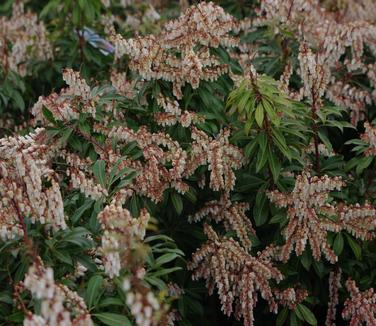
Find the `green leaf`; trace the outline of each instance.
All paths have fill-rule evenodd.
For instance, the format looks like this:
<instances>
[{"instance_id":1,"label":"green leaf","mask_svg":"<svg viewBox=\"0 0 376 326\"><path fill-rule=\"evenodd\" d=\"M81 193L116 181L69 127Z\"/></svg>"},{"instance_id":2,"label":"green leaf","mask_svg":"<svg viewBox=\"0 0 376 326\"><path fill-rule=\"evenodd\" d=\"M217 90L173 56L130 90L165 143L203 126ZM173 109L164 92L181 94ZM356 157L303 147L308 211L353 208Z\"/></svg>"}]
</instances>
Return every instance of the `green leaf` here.
<instances>
[{"instance_id":1,"label":"green leaf","mask_svg":"<svg viewBox=\"0 0 376 326\"><path fill-rule=\"evenodd\" d=\"M48 121L53 124L56 124L56 121L51 111L50 111L45 107L42 108L43 115L46 119Z\"/></svg>"},{"instance_id":2,"label":"green leaf","mask_svg":"<svg viewBox=\"0 0 376 326\"><path fill-rule=\"evenodd\" d=\"M105 178L106 172L106 164L104 160L97 160L92 167L93 173L99 183L104 187L106 187L106 176Z\"/></svg>"},{"instance_id":3,"label":"green leaf","mask_svg":"<svg viewBox=\"0 0 376 326\"><path fill-rule=\"evenodd\" d=\"M317 321L316 318L312 312L309 308L302 304L298 304L297 307L297 309L299 312L303 317L305 321L311 325L315 326L317 325Z\"/></svg>"},{"instance_id":4,"label":"green leaf","mask_svg":"<svg viewBox=\"0 0 376 326\"><path fill-rule=\"evenodd\" d=\"M257 139L252 139L246 146L244 150L244 152L246 157L250 157L253 156L253 152L254 152L258 144L259 143L255 140Z\"/></svg>"},{"instance_id":5,"label":"green leaf","mask_svg":"<svg viewBox=\"0 0 376 326\"><path fill-rule=\"evenodd\" d=\"M323 129L319 129L318 131L318 135L321 141L323 142L327 149L331 152L333 151L333 148L331 143L326 133Z\"/></svg>"},{"instance_id":6,"label":"green leaf","mask_svg":"<svg viewBox=\"0 0 376 326\"><path fill-rule=\"evenodd\" d=\"M290 315L290 326L299 326L298 320L297 319L296 314L295 312L291 312Z\"/></svg>"},{"instance_id":7,"label":"green leaf","mask_svg":"<svg viewBox=\"0 0 376 326\"><path fill-rule=\"evenodd\" d=\"M283 214L278 214L274 215L269 221L269 224L280 224L286 222L287 220L286 216Z\"/></svg>"},{"instance_id":8,"label":"green leaf","mask_svg":"<svg viewBox=\"0 0 376 326\"><path fill-rule=\"evenodd\" d=\"M283 155L284 155L289 159L287 160L291 160L291 154L289 149L286 143L285 137L283 135L277 128L273 128L272 131L272 135L273 143L276 145Z\"/></svg>"},{"instance_id":9,"label":"green leaf","mask_svg":"<svg viewBox=\"0 0 376 326\"><path fill-rule=\"evenodd\" d=\"M87 256L79 256L78 258L77 256L77 261L81 263L83 266L87 268L89 272L95 273L97 270L97 266L91 257Z\"/></svg>"},{"instance_id":10,"label":"green leaf","mask_svg":"<svg viewBox=\"0 0 376 326\"><path fill-rule=\"evenodd\" d=\"M335 238L333 246L333 249L337 256L338 256L342 253L344 245L344 241L343 237L341 233L338 233Z\"/></svg>"},{"instance_id":11,"label":"green leaf","mask_svg":"<svg viewBox=\"0 0 376 326\"><path fill-rule=\"evenodd\" d=\"M241 115L242 114L246 107L249 99L250 98L250 94L249 93L245 93L241 98L238 104L238 111Z\"/></svg>"},{"instance_id":12,"label":"green leaf","mask_svg":"<svg viewBox=\"0 0 376 326\"><path fill-rule=\"evenodd\" d=\"M14 277L14 282L20 282L23 278L24 280L24 275L25 275L29 267L29 262L26 261L22 259L22 260L18 267Z\"/></svg>"},{"instance_id":13,"label":"green leaf","mask_svg":"<svg viewBox=\"0 0 376 326\"><path fill-rule=\"evenodd\" d=\"M167 253L159 257L158 258L156 261L156 266L160 266L167 263L172 261L176 259L179 255L175 253Z\"/></svg>"},{"instance_id":14,"label":"green leaf","mask_svg":"<svg viewBox=\"0 0 376 326\"><path fill-rule=\"evenodd\" d=\"M59 5L60 0L50 0L43 8L41 12L40 13L40 18L44 18L51 12L53 12L56 6Z\"/></svg>"},{"instance_id":15,"label":"green leaf","mask_svg":"<svg viewBox=\"0 0 376 326\"><path fill-rule=\"evenodd\" d=\"M246 135L249 135L249 133L253 125L254 124L250 121L247 121L244 126L244 131Z\"/></svg>"},{"instance_id":16,"label":"green leaf","mask_svg":"<svg viewBox=\"0 0 376 326\"><path fill-rule=\"evenodd\" d=\"M299 320L304 321L304 317L300 311L300 310L296 308L295 311L294 311Z\"/></svg>"},{"instance_id":17,"label":"green leaf","mask_svg":"<svg viewBox=\"0 0 376 326\"><path fill-rule=\"evenodd\" d=\"M91 2L87 2L85 8L84 13L86 18L89 23L93 22L95 18L95 8L93 7Z\"/></svg>"},{"instance_id":18,"label":"green leaf","mask_svg":"<svg viewBox=\"0 0 376 326\"><path fill-rule=\"evenodd\" d=\"M98 307L116 306L124 306L124 302L118 298L114 297L115 298L109 297L107 297L100 301L100 304L99 302Z\"/></svg>"},{"instance_id":19,"label":"green leaf","mask_svg":"<svg viewBox=\"0 0 376 326\"><path fill-rule=\"evenodd\" d=\"M172 193L171 195L171 199L174 207L178 215L180 215L182 213L183 209L183 203L182 199L180 195L176 193Z\"/></svg>"},{"instance_id":20,"label":"green leaf","mask_svg":"<svg viewBox=\"0 0 376 326\"><path fill-rule=\"evenodd\" d=\"M127 175L126 178L132 178L135 176L136 172L134 169L127 167L124 168L119 171L119 165L121 164L122 160L119 159L115 165L111 170L108 180L109 187L110 186L116 181L120 178L121 178L125 175Z\"/></svg>"},{"instance_id":21,"label":"green leaf","mask_svg":"<svg viewBox=\"0 0 376 326\"><path fill-rule=\"evenodd\" d=\"M74 6L72 15L72 19L73 23L75 26L79 26L80 22L80 17L81 19L80 14L81 14L79 6Z\"/></svg>"},{"instance_id":22,"label":"green leaf","mask_svg":"<svg viewBox=\"0 0 376 326\"><path fill-rule=\"evenodd\" d=\"M190 186L189 190L184 193L184 197L189 200L193 204L197 202L197 196L195 191L193 187L192 189Z\"/></svg>"},{"instance_id":23,"label":"green leaf","mask_svg":"<svg viewBox=\"0 0 376 326\"><path fill-rule=\"evenodd\" d=\"M87 286L87 292L86 290L85 300L87 304L88 308L90 308L94 306L98 299L101 293L102 293L103 277L99 275L95 275L90 278L90 279Z\"/></svg>"},{"instance_id":24,"label":"green leaf","mask_svg":"<svg viewBox=\"0 0 376 326\"><path fill-rule=\"evenodd\" d=\"M14 325L14 323L22 323L23 319L24 321L25 316L23 312L16 312L7 317L7 320L13 322L12 324Z\"/></svg>"},{"instance_id":25,"label":"green leaf","mask_svg":"<svg viewBox=\"0 0 376 326\"><path fill-rule=\"evenodd\" d=\"M65 251L62 251L54 250L53 253L56 258L65 263L71 265L73 265L72 259L70 255Z\"/></svg>"},{"instance_id":26,"label":"green leaf","mask_svg":"<svg viewBox=\"0 0 376 326\"><path fill-rule=\"evenodd\" d=\"M114 313L104 312L105 313L93 314L94 318L95 317L100 320L100 321L106 325L111 326L132 326L131 322L130 321L126 316Z\"/></svg>"},{"instance_id":27,"label":"green leaf","mask_svg":"<svg viewBox=\"0 0 376 326\"><path fill-rule=\"evenodd\" d=\"M259 172L265 165L267 161L268 157L268 143L267 136L265 132L261 132L257 137L258 142L260 149L257 156L256 171L257 172Z\"/></svg>"},{"instance_id":28,"label":"green leaf","mask_svg":"<svg viewBox=\"0 0 376 326\"><path fill-rule=\"evenodd\" d=\"M13 91L12 96L12 100L13 98L14 102L16 105L22 112L25 111L25 103L23 99L21 94L17 91Z\"/></svg>"},{"instance_id":29,"label":"green leaf","mask_svg":"<svg viewBox=\"0 0 376 326\"><path fill-rule=\"evenodd\" d=\"M157 234L159 235L155 235L147 237L144 241L146 243L147 243L157 240L161 240L165 242L173 242L175 241L171 238L167 236L162 234Z\"/></svg>"},{"instance_id":30,"label":"green leaf","mask_svg":"<svg viewBox=\"0 0 376 326\"><path fill-rule=\"evenodd\" d=\"M325 275L325 268L324 264L320 261L313 260L312 264L313 264L314 269L316 273L319 277L321 280Z\"/></svg>"},{"instance_id":31,"label":"green leaf","mask_svg":"<svg viewBox=\"0 0 376 326\"><path fill-rule=\"evenodd\" d=\"M347 172L351 170L355 167L357 166L359 159L358 157L354 157L346 163L345 167L345 171Z\"/></svg>"},{"instance_id":32,"label":"green leaf","mask_svg":"<svg viewBox=\"0 0 376 326\"><path fill-rule=\"evenodd\" d=\"M65 146L69 138L73 132L73 129L68 128L64 128L62 131L62 136L59 140L59 145L64 146Z\"/></svg>"},{"instance_id":33,"label":"green leaf","mask_svg":"<svg viewBox=\"0 0 376 326\"><path fill-rule=\"evenodd\" d=\"M312 263L312 257L308 250L305 250L302 254L300 260L301 263L306 270L309 271Z\"/></svg>"},{"instance_id":34,"label":"green leaf","mask_svg":"<svg viewBox=\"0 0 376 326\"><path fill-rule=\"evenodd\" d=\"M78 125L79 130L85 135L85 134L90 135L91 133L91 129L90 124L86 121L80 121Z\"/></svg>"},{"instance_id":35,"label":"green leaf","mask_svg":"<svg viewBox=\"0 0 376 326\"><path fill-rule=\"evenodd\" d=\"M278 180L281 168L281 164L279 160L277 158L272 152L270 148L269 147L269 151L268 160L270 169L272 173L274 183L275 181L275 184Z\"/></svg>"},{"instance_id":36,"label":"green leaf","mask_svg":"<svg viewBox=\"0 0 376 326\"><path fill-rule=\"evenodd\" d=\"M59 244L64 244L64 242L68 242L76 245L82 248L86 248L91 247L92 241L85 236L91 233L86 229L82 227L76 227L76 228L66 234L66 235Z\"/></svg>"},{"instance_id":37,"label":"green leaf","mask_svg":"<svg viewBox=\"0 0 376 326\"><path fill-rule=\"evenodd\" d=\"M151 274L155 277L157 277L169 274L171 273L182 269L181 267L173 267L171 268L163 269L156 272L154 272Z\"/></svg>"},{"instance_id":38,"label":"green leaf","mask_svg":"<svg viewBox=\"0 0 376 326\"><path fill-rule=\"evenodd\" d=\"M276 320L276 326L280 326L284 325L285 321L286 322L289 312L287 308L286 307L282 309L279 313Z\"/></svg>"},{"instance_id":39,"label":"green leaf","mask_svg":"<svg viewBox=\"0 0 376 326\"><path fill-rule=\"evenodd\" d=\"M264 225L266 221L268 216L268 210L267 199L264 192L261 190L258 192L256 196L256 202L254 207L253 212L254 217L256 226Z\"/></svg>"},{"instance_id":40,"label":"green leaf","mask_svg":"<svg viewBox=\"0 0 376 326\"><path fill-rule=\"evenodd\" d=\"M358 260L361 258L361 248L358 243L354 240L353 239L351 236L346 233L345 234L347 241L355 256Z\"/></svg>"},{"instance_id":41,"label":"green leaf","mask_svg":"<svg viewBox=\"0 0 376 326\"><path fill-rule=\"evenodd\" d=\"M85 9L86 3L86 1L84 0L78 0L79 7L82 9Z\"/></svg>"},{"instance_id":42,"label":"green leaf","mask_svg":"<svg viewBox=\"0 0 376 326\"><path fill-rule=\"evenodd\" d=\"M358 163L356 167L356 172L358 175L362 173L372 162L374 158L373 156L369 156L365 157L359 158Z\"/></svg>"},{"instance_id":43,"label":"green leaf","mask_svg":"<svg viewBox=\"0 0 376 326\"><path fill-rule=\"evenodd\" d=\"M261 150L261 151L265 151L267 148L268 143L268 139L267 135L265 131L261 131L256 138L257 141Z\"/></svg>"},{"instance_id":44,"label":"green leaf","mask_svg":"<svg viewBox=\"0 0 376 326\"><path fill-rule=\"evenodd\" d=\"M114 190L116 191L123 188L124 187L132 183L133 178L135 178L136 177L138 173L135 171L133 171L127 175L121 179L121 180L116 186Z\"/></svg>"},{"instance_id":45,"label":"green leaf","mask_svg":"<svg viewBox=\"0 0 376 326\"><path fill-rule=\"evenodd\" d=\"M79 206L79 207L74 213L71 218L73 224L77 223L78 221L87 209L88 209L92 206L94 202L92 199L88 198L87 198L83 204Z\"/></svg>"},{"instance_id":46,"label":"green leaf","mask_svg":"<svg viewBox=\"0 0 376 326\"><path fill-rule=\"evenodd\" d=\"M89 234L90 234L90 230L89 232L86 228L80 226L68 231L66 236L64 238L65 242L66 241L79 237L85 236Z\"/></svg>"},{"instance_id":47,"label":"green leaf","mask_svg":"<svg viewBox=\"0 0 376 326\"><path fill-rule=\"evenodd\" d=\"M164 291L166 288L166 283L162 280L156 277L150 276L146 276L145 275L144 280L152 285L157 287L160 291Z\"/></svg>"},{"instance_id":48,"label":"green leaf","mask_svg":"<svg viewBox=\"0 0 376 326\"><path fill-rule=\"evenodd\" d=\"M13 300L12 293L10 292L2 291L0 294L0 302L6 303L9 304L13 304Z\"/></svg>"},{"instance_id":49,"label":"green leaf","mask_svg":"<svg viewBox=\"0 0 376 326\"><path fill-rule=\"evenodd\" d=\"M130 203L130 211L132 216L138 216L140 212L140 208L141 210L139 199L137 195L133 195L131 198Z\"/></svg>"},{"instance_id":50,"label":"green leaf","mask_svg":"<svg viewBox=\"0 0 376 326\"><path fill-rule=\"evenodd\" d=\"M175 253L181 256L184 256L184 252L181 250L177 248L170 248L164 247L160 248L160 244L157 244L151 248L153 252L160 253Z\"/></svg>"},{"instance_id":51,"label":"green leaf","mask_svg":"<svg viewBox=\"0 0 376 326\"><path fill-rule=\"evenodd\" d=\"M191 311L193 314L198 315L203 315L204 313L204 308L202 304L198 301L188 296L187 295L184 299L185 303L185 309Z\"/></svg>"},{"instance_id":52,"label":"green leaf","mask_svg":"<svg viewBox=\"0 0 376 326\"><path fill-rule=\"evenodd\" d=\"M276 113L274 108L271 103L267 100L266 100L262 102L265 110L268 116L272 123L278 125L279 123L279 119Z\"/></svg>"},{"instance_id":53,"label":"green leaf","mask_svg":"<svg viewBox=\"0 0 376 326\"><path fill-rule=\"evenodd\" d=\"M262 104L263 103L259 103L256 108L255 115L255 119L259 127L261 128L263 124L264 118L264 110Z\"/></svg>"}]
</instances>

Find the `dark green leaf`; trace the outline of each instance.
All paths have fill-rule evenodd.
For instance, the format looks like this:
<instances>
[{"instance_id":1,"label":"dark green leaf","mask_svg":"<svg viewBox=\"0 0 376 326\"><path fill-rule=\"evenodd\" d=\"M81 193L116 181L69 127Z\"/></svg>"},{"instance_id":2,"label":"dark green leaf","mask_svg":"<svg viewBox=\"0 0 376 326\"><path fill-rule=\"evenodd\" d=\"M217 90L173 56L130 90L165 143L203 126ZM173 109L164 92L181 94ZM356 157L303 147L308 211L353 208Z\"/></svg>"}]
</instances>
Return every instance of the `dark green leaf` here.
<instances>
[{"instance_id":1,"label":"dark green leaf","mask_svg":"<svg viewBox=\"0 0 376 326\"><path fill-rule=\"evenodd\" d=\"M173 267L171 268L163 269L156 272L154 272L151 274L155 277L157 277L169 274L171 273L182 269L181 267Z\"/></svg>"},{"instance_id":2,"label":"dark green leaf","mask_svg":"<svg viewBox=\"0 0 376 326\"><path fill-rule=\"evenodd\" d=\"M335 238L333 246L333 249L337 256L341 255L341 254L343 250L344 245L344 241L343 237L341 233L338 233Z\"/></svg>"},{"instance_id":3,"label":"dark green leaf","mask_svg":"<svg viewBox=\"0 0 376 326\"><path fill-rule=\"evenodd\" d=\"M299 323L295 312L291 312L290 315L290 326L299 326Z\"/></svg>"},{"instance_id":4,"label":"dark green leaf","mask_svg":"<svg viewBox=\"0 0 376 326\"><path fill-rule=\"evenodd\" d=\"M277 157L273 154L270 148L269 147L269 151L268 160L270 169L272 173L274 183L275 181L275 184L278 180L281 168L281 164Z\"/></svg>"},{"instance_id":5,"label":"dark green leaf","mask_svg":"<svg viewBox=\"0 0 376 326\"><path fill-rule=\"evenodd\" d=\"M72 259L70 255L65 251L54 250L53 253L56 258L65 263L69 265L73 265Z\"/></svg>"},{"instance_id":6,"label":"dark green leaf","mask_svg":"<svg viewBox=\"0 0 376 326\"><path fill-rule=\"evenodd\" d=\"M114 297L115 298L109 297L107 297L100 301L100 304L99 302L98 307L116 306L124 306L124 302L118 298Z\"/></svg>"},{"instance_id":7,"label":"dark green leaf","mask_svg":"<svg viewBox=\"0 0 376 326\"><path fill-rule=\"evenodd\" d=\"M104 160L97 160L94 164L92 168L93 169L93 173L97 180L103 187L106 187L106 164Z\"/></svg>"},{"instance_id":8,"label":"dark green leaf","mask_svg":"<svg viewBox=\"0 0 376 326\"><path fill-rule=\"evenodd\" d=\"M287 308L286 307L282 309L279 313L276 320L276 326L280 326L284 325L287 319L289 312Z\"/></svg>"},{"instance_id":9,"label":"dark green leaf","mask_svg":"<svg viewBox=\"0 0 376 326\"><path fill-rule=\"evenodd\" d=\"M305 250L302 254L300 260L304 268L308 271L309 271L312 263L312 257L308 250Z\"/></svg>"},{"instance_id":10,"label":"dark green leaf","mask_svg":"<svg viewBox=\"0 0 376 326\"><path fill-rule=\"evenodd\" d=\"M56 122L56 121L51 111L50 112L47 108L43 107L42 111L44 116L46 119L48 121L53 124L57 123Z\"/></svg>"},{"instance_id":11,"label":"dark green leaf","mask_svg":"<svg viewBox=\"0 0 376 326\"><path fill-rule=\"evenodd\" d=\"M262 105L260 102L256 108L255 115L255 119L259 127L261 128L263 124L264 118L264 110Z\"/></svg>"},{"instance_id":12,"label":"dark green leaf","mask_svg":"<svg viewBox=\"0 0 376 326\"><path fill-rule=\"evenodd\" d=\"M87 210L92 206L94 202L92 199L88 198L87 198L84 203L80 206L79 207L73 214L71 219L73 224L77 223L78 221L86 210Z\"/></svg>"},{"instance_id":13,"label":"dark green leaf","mask_svg":"<svg viewBox=\"0 0 376 326\"><path fill-rule=\"evenodd\" d=\"M131 322L130 321L126 316L114 313L104 312L105 313L93 314L94 318L95 317L100 320L100 321L106 325L111 326L132 326Z\"/></svg>"},{"instance_id":14,"label":"dark green leaf","mask_svg":"<svg viewBox=\"0 0 376 326\"><path fill-rule=\"evenodd\" d=\"M62 132L62 135L60 139L59 140L59 145L64 146L65 146L69 138L73 132L73 129L68 128L64 128Z\"/></svg>"},{"instance_id":15,"label":"dark green leaf","mask_svg":"<svg viewBox=\"0 0 376 326\"><path fill-rule=\"evenodd\" d=\"M167 253L157 258L156 262L156 266L160 266L167 263L172 261L176 259L179 255L175 253Z\"/></svg>"},{"instance_id":16,"label":"dark green leaf","mask_svg":"<svg viewBox=\"0 0 376 326\"><path fill-rule=\"evenodd\" d=\"M317 319L309 308L302 304L298 304L297 307L297 309L303 317L305 321L311 325L316 326L317 324Z\"/></svg>"},{"instance_id":17,"label":"dark green leaf","mask_svg":"<svg viewBox=\"0 0 376 326\"><path fill-rule=\"evenodd\" d=\"M171 195L172 202L175 209L178 215L180 215L182 213L183 209L183 204L182 199L180 195L181 194L173 193Z\"/></svg>"},{"instance_id":18,"label":"dark green leaf","mask_svg":"<svg viewBox=\"0 0 376 326\"><path fill-rule=\"evenodd\" d=\"M256 196L256 203L254 207L253 213L256 225L257 226L263 225L266 221L268 216L268 210L267 199L265 194L263 191L259 191Z\"/></svg>"},{"instance_id":19,"label":"dark green leaf","mask_svg":"<svg viewBox=\"0 0 376 326\"><path fill-rule=\"evenodd\" d=\"M103 277L99 275L95 275L90 278L90 279L87 286L87 292L86 290L85 300L87 304L88 308L90 308L94 306L102 292Z\"/></svg>"},{"instance_id":20,"label":"dark green leaf","mask_svg":"<svg viewBox=\"0 0 376 326\"><path fill-rule=\"evenodd\" d=\"M361 248L357 242L349 235L345 233L346 238L348 243L354 254L357 259L360 259L361 257Z\"/></svg>"}]
</instances>

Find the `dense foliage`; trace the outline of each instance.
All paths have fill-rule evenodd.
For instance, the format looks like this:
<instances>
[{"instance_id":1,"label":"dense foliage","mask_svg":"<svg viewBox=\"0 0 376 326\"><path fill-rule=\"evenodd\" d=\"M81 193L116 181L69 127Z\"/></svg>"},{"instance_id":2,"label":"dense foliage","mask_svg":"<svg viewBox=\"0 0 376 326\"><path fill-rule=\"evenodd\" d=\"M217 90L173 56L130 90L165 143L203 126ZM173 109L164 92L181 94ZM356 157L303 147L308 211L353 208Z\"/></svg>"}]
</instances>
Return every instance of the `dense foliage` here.
<instances>
[{"instance_id":1,"label":"dense foliage","mask_svg":"<svg viewBox=\"0 0 376 326\"><path fill-rule=\"evenodd\" d=\"M3 0L0 9L0 325L58 325L247 325L376 325L376 181L376 3L372 0L283 0L190 2L119 0Z\"/></svg>"}]
</instances>

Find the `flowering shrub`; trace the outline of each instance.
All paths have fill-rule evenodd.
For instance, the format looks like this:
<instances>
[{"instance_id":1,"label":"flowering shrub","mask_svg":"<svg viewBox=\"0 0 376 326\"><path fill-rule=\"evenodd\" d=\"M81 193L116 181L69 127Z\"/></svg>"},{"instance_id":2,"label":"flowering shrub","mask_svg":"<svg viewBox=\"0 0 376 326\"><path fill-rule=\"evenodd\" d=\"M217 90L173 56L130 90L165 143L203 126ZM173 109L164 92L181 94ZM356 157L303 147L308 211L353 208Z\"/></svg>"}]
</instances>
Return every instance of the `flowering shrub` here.
<instances>
[{"instance_id":1,"label":"flowering shrub","mask_svg":"<svg viewBox=\"0 0 376 326\"><path fill-rule=\"evenodd\" d=\"M376 325L376 241L376 112L375 107L376 5L371 1L268 0L241 2L227 1L173 4L167 1L83 0L8 0L0 5L0 274L0 325L52 325L262 325Z\"/></svg>"}]
</instances>

